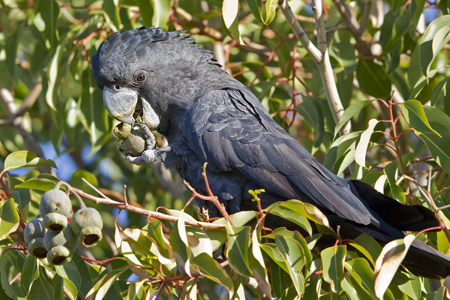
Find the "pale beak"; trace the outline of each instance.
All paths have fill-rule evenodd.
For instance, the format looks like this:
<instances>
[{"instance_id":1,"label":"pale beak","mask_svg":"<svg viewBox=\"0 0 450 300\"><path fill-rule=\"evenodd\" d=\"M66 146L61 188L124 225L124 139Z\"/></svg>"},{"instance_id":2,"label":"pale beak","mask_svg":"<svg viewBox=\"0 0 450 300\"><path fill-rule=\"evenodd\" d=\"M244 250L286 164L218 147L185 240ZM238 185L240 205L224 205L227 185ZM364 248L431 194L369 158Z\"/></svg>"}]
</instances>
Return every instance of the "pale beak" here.
<instances>
[{"instance_id":1,"label":"pale beak","mask_svg":"<svg viewBox=\"0 0 450 300\"><path fill-rule=\"evenodd\" d=\"M118 90L114 90L108 87L104 87L103 92L103 98L104 104L107 110L111 116L120 121L124 123L130 124L132 126L134 125L135 121L133 117L138 101L138 94L134 91L126 88L122 88Z\"/></svg>"}]
</instances>

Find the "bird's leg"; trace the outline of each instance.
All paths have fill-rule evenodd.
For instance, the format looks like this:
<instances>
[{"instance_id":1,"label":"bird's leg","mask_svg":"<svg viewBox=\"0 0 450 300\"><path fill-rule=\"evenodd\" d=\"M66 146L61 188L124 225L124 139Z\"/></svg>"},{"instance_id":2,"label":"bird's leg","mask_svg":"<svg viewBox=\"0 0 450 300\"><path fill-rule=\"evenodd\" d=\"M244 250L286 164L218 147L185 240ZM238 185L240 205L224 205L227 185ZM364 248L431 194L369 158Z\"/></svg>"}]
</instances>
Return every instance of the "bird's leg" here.
<instances>
[{"instance_id":1,"label":"bird's leg","mask_svg":"<svg viewBox=\"0 0 450 300\"><path fill-rule=\"evenodd\" d=\"M136 124L140 129L142 133L143 131L146 144L146 150L142 152L141 156L137 157L134 157L130 155L125 154L125 159L131 163L138 165L149 164L157 161L164 162L165 158L167 152L171 150L170 146L160 148L156 149L156 142L155 138L153 134L147 126L143 124L138 123Z\"/></svg>"}]
</instances>

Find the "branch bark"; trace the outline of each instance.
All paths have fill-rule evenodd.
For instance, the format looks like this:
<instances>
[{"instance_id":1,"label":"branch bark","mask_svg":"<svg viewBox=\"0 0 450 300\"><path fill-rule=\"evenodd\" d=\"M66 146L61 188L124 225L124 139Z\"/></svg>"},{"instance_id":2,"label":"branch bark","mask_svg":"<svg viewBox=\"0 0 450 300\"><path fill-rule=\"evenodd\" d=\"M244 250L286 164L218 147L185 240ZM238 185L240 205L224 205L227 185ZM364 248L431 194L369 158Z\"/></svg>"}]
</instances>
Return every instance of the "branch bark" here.
<instances>
[{"instance_id":1,"label":"branch bark","mask_svg":"<svg viewBox=\"0 0 450 300\"><path fill-rule=\"evenodd\" d=\"M340 13L343 20L348 27L351 34L355 38L358 50L363 56L367 56L369 57L373 55L371 50L370 45L363 37L364 31L360 28L365 28L370 10L366 9L363 16L361 25L353 18L349 9L347 5L341 0L332 0ZM366 2L366 6L371 6L371 1Z\"/></svg>"},{"instance_id":2,"label":"branch bark","mask_svg":"<svg viewBox=\"0 0 450 300\"><path fill-rule=\"evenodd\" d=\"M313 8L317 33L317 47L312 43L299 23L287 2L287 0L279 0L278 4L285 17L294 33L311 56L319 69L328 103L335 121L337 123L341 117L344 111L344 109L338 93L329 57L326 36L326 31L321 0L313 0ZM347 134L351 132L351 125L349 121L341 130L341 134Z\"/></svg>"}]
</instances>

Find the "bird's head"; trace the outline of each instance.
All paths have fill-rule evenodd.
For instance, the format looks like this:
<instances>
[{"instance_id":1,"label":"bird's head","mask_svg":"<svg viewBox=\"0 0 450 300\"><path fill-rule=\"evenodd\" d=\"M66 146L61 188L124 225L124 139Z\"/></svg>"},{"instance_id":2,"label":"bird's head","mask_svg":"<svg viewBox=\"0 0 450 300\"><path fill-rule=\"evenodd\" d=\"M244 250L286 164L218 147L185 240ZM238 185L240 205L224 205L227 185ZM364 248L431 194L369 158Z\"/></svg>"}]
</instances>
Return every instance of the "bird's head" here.
<instances>
[{"instance_id":1,"label":"bird's head","mask_svg":"<svg viewBox=\"0 0 450 300\"><path fill-rule=\"evenodd\" d=\"M111 116L124 123L134 124L137 117L141 116L145 124L152 130L156 129L164 132L164 127L170 126L171 119L176 118L180 111L186 110L204 90L208 85L201 81L207 71L211 69L220 69L210 52L195 44L194 39L189 38L189 34L181 35L182 31L166 32L160 28L142 27L113 34L101 44L92 61L93 73L98 85L103 91L103 100L106 108Z\"/></svg>"}]
</instances>

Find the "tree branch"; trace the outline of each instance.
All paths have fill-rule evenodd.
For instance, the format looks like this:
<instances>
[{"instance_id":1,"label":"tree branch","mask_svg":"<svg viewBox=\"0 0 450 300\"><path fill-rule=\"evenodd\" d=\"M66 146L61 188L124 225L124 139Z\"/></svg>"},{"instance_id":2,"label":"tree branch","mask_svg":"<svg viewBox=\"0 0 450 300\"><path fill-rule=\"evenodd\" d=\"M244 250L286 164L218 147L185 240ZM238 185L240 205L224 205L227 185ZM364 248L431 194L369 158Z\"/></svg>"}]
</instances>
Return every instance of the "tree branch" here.
<instances>
[{"instance_id":1,"label":"tree branch","mask_svg":"<svg viewBox=\"0 0 450 300\"><path fill-rule=\"evenodd\" d=\"M371 50L370 45L363 37L364 32L360 29L366 27L367 21L362 20L362 26L359 25L357 21L353 18L347 5L341 0L332 0L340 13L343 20L348 26L349 30L356 41L357 45L358 51L365 56L371 56L373 55ZM367 12L363 12L368 15L366 16L363 15L364 18L368 18L370 10ZM366 3L366 6L370 6L370 4Z\"/></svg>"},{"instance_id":2,"label":"tree branch","mask_svg":"<svg viewBox=\"0 0 450 300\"><path fill-rule=\"evenodd\" d=\"M120 209L126 210L149 217L172 222L177 222L178 218L173 216L151 211L141 208L130 205L120 202L114 201L108 198L108 199L93 196L79 189L72 187L72 190L76 192L80 196L98 203L104 204L116 207ZM197 221L185 220L185 223L192 226L197 227L213 229L224 229L225 227L224 225Z\"/></svg>"},{"instance_id":3,"label":"tree branch","mask_svg":"<svg viewBox=\"0 0 450 300\"><path fill-rule=\"evenodd\" d=\"M314 46L296 19L290 7L287 3L287 0L279 0L278 4L285 17L294 33L311 56L315 62L321 75L322 81L329 106L336 124L341 117L344 111L344 109L337 90L331 65L329 58L326 36L326 31L321 0L314 0L313 7L316 23L318 47ZM351 126L349 121L341 130L341 134L347 134L351 132Z\"/></svg>"}]
</instances>

